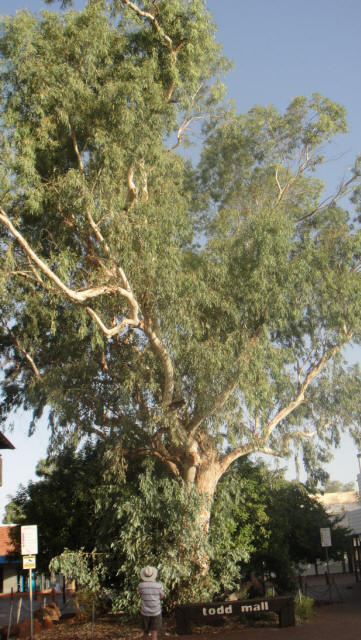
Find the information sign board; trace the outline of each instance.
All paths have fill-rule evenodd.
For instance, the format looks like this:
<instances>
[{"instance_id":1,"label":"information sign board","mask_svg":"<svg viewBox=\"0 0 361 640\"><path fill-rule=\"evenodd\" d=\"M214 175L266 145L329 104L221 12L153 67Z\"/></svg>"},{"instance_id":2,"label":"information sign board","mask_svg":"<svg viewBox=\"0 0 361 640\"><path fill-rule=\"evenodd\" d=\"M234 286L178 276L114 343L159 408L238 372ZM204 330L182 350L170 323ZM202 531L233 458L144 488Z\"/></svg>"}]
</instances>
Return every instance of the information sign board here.
<instances>
[{"instance_id":1,"label":"information sign board","mask_svg":"<svg viewBox=\"0 0 361 640\"><path fill-rule=\"evenodd\" d=\"M38 544L37 525L28 525L24 526L21 526L21 554L26 556L35 555L38 553Z\"/></svg>"},{"instance_id":2,"label":"information sign board","mask_svg":"<svg viewBox=\"0 0 361 640\"><path fill-rule=\"evenodd\" d=\"M23 569L35 569L36 567L36 556L23 556Z\"/></svg>"},{"instance_id":3,"label":"information sign board","mask_svg":"<svg viewBox=\"0 0 361 640\"><path fill-rule=\"evenodd\" d=\"M331 547L331 532L330 528L320 528L321 544L322 547Z\"/></svg>"}]
</instances>

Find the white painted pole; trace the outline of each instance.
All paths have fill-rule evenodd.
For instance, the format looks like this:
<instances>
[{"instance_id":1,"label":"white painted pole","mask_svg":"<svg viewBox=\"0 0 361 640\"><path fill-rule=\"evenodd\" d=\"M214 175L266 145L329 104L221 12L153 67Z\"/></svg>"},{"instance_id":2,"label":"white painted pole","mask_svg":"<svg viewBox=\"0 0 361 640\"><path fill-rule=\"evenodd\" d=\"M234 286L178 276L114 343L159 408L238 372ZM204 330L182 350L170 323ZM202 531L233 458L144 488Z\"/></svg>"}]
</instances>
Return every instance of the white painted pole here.
<instances>
[{"instance_id":1,"label":"white painted pole","mask_svg":"<svg viewBox=\"0 0 361 640\"><path fill-rule=\"evenodd\" d=\"M29 572L29 594L30 614L30 636L31 640L33 640L33 607L32 586L32 570L30 567Z\"/></svg>"}]
</instances>

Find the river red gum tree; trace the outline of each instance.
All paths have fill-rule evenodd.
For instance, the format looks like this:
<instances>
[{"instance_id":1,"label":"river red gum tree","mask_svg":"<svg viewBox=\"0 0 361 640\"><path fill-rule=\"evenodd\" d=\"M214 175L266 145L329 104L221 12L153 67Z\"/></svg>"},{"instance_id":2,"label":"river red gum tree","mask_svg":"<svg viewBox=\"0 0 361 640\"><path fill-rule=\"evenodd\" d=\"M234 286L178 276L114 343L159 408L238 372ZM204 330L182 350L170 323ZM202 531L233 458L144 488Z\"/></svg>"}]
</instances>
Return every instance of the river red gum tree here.
<instances>
[{"instance_id":1,"label":"river red gum tree","mask_svg":"<svg viewBox=\"0 0 361 640\"><path fill-rule=\"evenodd\" d=\"M294 99L283 115L270 106L239 115L221 103L222 88L213 78L227 67L214 40L214 27L201 1L117 2L110 17L102 1L90 2L83 12L45 13L39 18L24 12L6 20L2 36L1 232L1 345L5 375L2 384L2 419L19 406L34 409L33 425L47 406L54 445L90 437L108 441L115 457L157 457L176 476L210 498L200 516L207 531L212 497L220 478L239 457L258 452L282 457L301 450L308 471L316 477L341 431L347 429L359 438L359 410L354 396L359 384L359 370L347 368L341 353L347 342L360 342L360 234L356 215L338 207L338 201L352 191L357 210L360 170L357 161L349 178L336 187L334 196L325 200L315 172L323 160L320 150L331 137L346 130L344 108L318 95ZM193 170L177 151L197 120L203 120L204 147L198 168Z\"/></svg>"}]
</instances>

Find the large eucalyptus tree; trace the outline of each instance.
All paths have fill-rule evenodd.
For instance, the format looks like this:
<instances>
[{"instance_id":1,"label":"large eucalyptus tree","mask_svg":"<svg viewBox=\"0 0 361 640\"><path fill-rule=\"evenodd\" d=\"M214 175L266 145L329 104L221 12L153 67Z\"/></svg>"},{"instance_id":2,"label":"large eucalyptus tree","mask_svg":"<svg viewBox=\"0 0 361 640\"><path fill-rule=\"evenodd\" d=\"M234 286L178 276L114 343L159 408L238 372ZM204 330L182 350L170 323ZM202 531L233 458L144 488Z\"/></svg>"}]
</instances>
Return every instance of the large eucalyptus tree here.
<instances>
[{"instance_id":1,"label":"large eucalyptus tree","mask_svg":"<svg viewBox=\"0 0 361 640\"><path fill-rule=\"evenodd\" d=\"M283 115L273 108L256 107L243 116L221 105L222 86L214 79L228 67L214 39L215 28L201 0L115 1L109 14L104 0L89 0L83 12L44 12L40 18L25 12L6 19L2 26L0 218L1 286L2 419L18 407L33 408L35 422L47 407L55 444L88 437L108 441L115 458L152 456L161 460L175 476L212 499L218 481L236 459L256 451L284 457L302 449L308 469L316 472L344 428L359 436L358 369L347 369L342 354L346 343L359 344L361 315L360 232L357 216L339 207L338 200L352 191L356 205L360 171L359 163L326 200L316 171L323 161L322 150L331 137L346 130L344 108L318 95L294 99ZM185 136L201 118L205 124L203 150L197 171L179 153ZM207 531L209 508L200 514Z\"/></svg>"}]
</instances>

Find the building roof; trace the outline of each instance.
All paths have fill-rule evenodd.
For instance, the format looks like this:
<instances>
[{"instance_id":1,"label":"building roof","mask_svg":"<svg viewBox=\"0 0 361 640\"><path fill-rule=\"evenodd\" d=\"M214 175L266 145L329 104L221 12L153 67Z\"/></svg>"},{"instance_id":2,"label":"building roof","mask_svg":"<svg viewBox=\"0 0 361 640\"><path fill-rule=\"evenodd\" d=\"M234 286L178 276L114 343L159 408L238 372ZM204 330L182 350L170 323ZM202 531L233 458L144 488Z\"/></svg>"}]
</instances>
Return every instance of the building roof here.
<instances>
[{"instance_id":1,"label":"building roof","mask_svg":"<svg viewBox=\"0 0 361 640\"><path fill-rule=\"evenodd\" d=\"M4 434L0 431L0 449L15 449L14 445L8 440Z\"/></svg>"},{"instance_id":2,"label":"building roof","mask_svg":"<svg viewBox=\"0 0 361 640\"><path fill-rule=\"evenodd\" d=\"M361 502L360 501L360 496L357 491L351 490L353 491L333 492L316 495L318 500L323 506L327 507L331 505L349 505Z\"/></svg>"},{"instance_id":3,"label":"building roof","mask_svg":"<svg viewBox=\"0 0 361 640\"><path fill-rule=\"evenodd\" d=\"M11 530L17 527L17 525L0 525L0 556L6 556L15 551L15 546L10 534Z\"/></svg>"}]
</instances>

